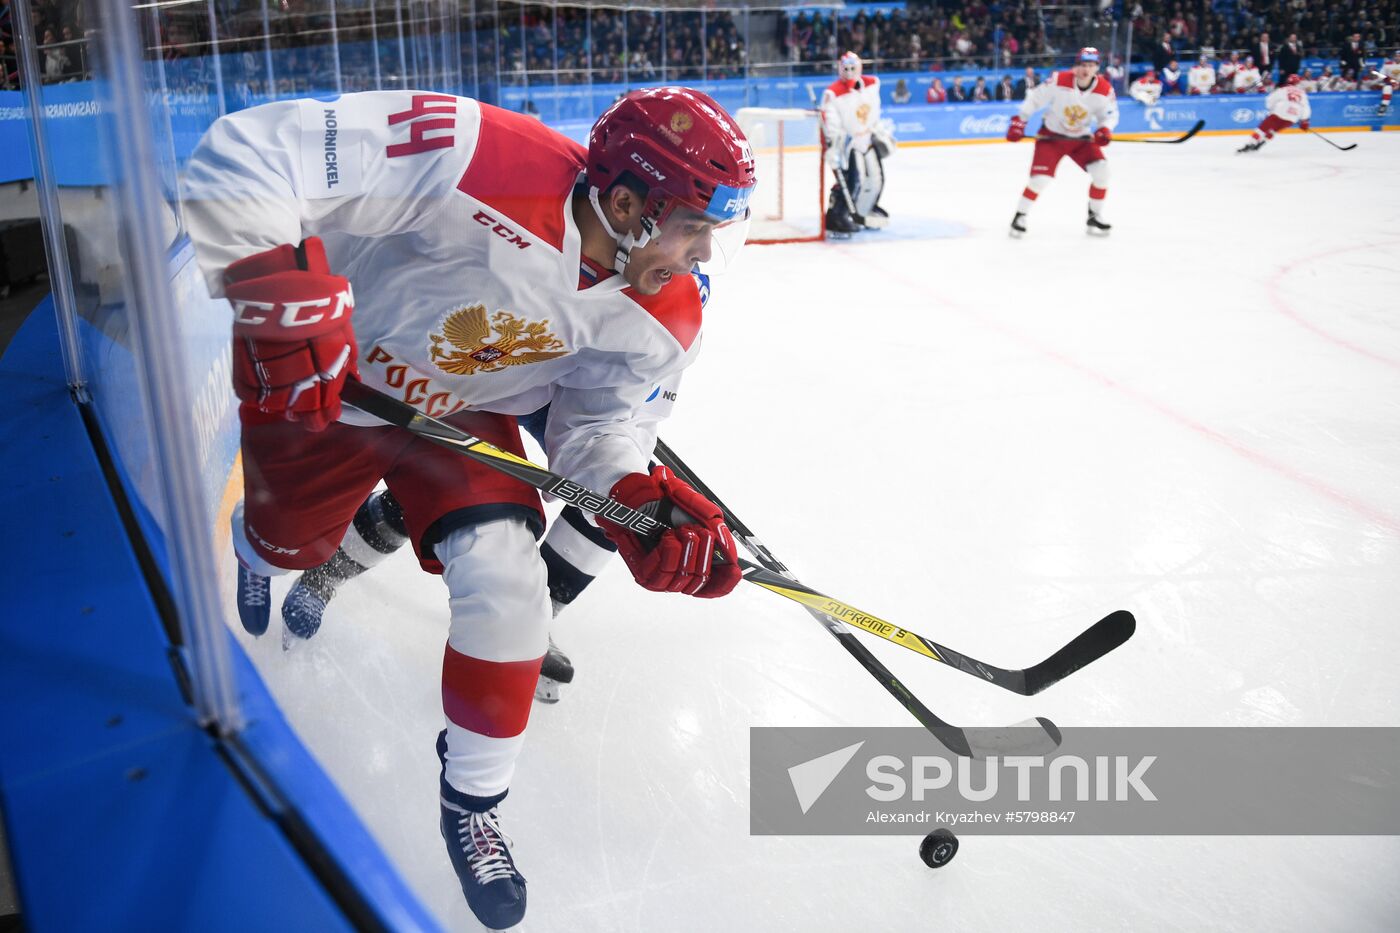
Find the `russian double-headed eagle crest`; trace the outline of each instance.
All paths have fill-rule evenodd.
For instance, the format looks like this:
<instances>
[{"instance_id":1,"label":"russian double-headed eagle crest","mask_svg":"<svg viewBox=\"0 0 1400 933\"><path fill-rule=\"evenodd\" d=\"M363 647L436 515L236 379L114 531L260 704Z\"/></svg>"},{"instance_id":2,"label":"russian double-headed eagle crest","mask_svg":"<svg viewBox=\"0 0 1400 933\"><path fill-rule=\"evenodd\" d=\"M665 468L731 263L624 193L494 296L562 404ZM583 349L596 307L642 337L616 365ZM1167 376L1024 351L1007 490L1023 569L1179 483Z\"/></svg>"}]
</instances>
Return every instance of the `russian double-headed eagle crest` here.
<instances>
[{"instance_id":1,"label":"russian double-headed eagle crest","mask_svg":"<svg viewBox=\"0 0 1400 933\"><path fill-rule=\"evenodd\" d=\"M1073 104L1063 109L1063 117L1068 127L1075 129L1085 124L1089 115L1087 110L1082 106L1077 104Z\"/></svg>"},{"instance_id":2,"label":"russian double-headed eagle crest","mask_svg":"<svg viewBox=\"0 0 1400 933\"><path fill-rule=\"evenodd\" d=\"M856 110L856 115L857 119L862 126L867 124L871 111L871 107L868 103L864 103L859 104Z\"/></svg>"},{"instance_id":3,"label":"russian double-headed eagle crest","mask_svg":"<svg viewBox=\"0 0 1400 933\"><path fill-rule=\"evenodd\" d=\"M547 330L548 320L537 323L528 322L504 310L498 311L488 320L485 305L478 303L457 309L448 314L442 326L442 334L430 333L431 344L430 358L441 371L455 375L468 375L501 371L512 366L534 364L566 355L563 343ZM492 339L493 329L498 336Z\"/></svg>"},{"instance_id":4,"label":"russian double-headed eagle crest","mask_svg":"<svg viewBox=\"0 0 1400 933\"><path fill-rule=\"evenodd\" d=\"M670 126L673 131L678 134L684 134L692 128L694 122L692 117L688 112L682 111L676 111L672 116L670 120Z\"/></svg>"}]
</instances>

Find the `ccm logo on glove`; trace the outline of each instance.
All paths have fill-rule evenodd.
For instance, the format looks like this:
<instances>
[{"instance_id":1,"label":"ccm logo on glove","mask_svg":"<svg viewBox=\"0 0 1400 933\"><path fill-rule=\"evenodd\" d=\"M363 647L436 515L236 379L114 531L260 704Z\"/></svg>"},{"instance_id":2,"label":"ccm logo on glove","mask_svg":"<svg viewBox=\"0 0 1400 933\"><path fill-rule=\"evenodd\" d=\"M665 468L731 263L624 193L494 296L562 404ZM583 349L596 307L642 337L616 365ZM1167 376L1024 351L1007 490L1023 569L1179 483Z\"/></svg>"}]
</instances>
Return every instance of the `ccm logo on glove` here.
<instances>
[{"instance_id":1,"label":"ccm logo on glove","mask_svg":"<svg viewBox=\"0 0 1400 933\"><path fill-rule=\"evenodd\" d=\"M225 293L234 310L233 382L235 391L243 403L245 418L250 411L300 422L310 430L319 431L338 418L341 410L340 392L346 377L358 374L356 345L351 323L354 300L348 279L331 274L321 239L312 236L299 247L285 244L236 262L225 271Z\"/></svg>"}]
</instances>

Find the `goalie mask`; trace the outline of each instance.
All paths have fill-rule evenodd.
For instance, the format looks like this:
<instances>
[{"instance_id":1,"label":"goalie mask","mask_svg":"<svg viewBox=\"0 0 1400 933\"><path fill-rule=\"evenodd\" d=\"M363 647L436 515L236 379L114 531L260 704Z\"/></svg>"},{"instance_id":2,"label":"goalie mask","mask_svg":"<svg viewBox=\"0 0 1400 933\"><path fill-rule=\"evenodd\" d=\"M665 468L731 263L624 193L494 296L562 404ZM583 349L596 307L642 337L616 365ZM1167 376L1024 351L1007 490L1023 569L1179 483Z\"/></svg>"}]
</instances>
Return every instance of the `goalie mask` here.
<instances>
[{"instance_id":1,"label":"goalie mask","mask_svg":"<svg viewBox=\"0 0 1400 933\"><path fill-rule=\"evenodd\" d=\"M862 72L862 64L858 55L852 51L847 51L838 59L838 72L841 79L853 82L861 78Z\"/></svg>"},{"instance_id":2,"label":"goalie mask","mask_svg":"<svg viewBox=\"0 0 1400 933\"><path fill-rule=\"evenodd\" d=\"M755 184L755 165L751 147L737 125L713 99L700 92L679 86L630 91L603 113L590 132L586 173L590 201L601 223L618 244L613 268L623 273L632 251L664 236L667 228L693 225L696 219L714 226L709 252L717 265L733 259L747 234L749 200ZM645 189L640 235L614 229L599 199L627 174Z\"/></svg>"}]
</instances>

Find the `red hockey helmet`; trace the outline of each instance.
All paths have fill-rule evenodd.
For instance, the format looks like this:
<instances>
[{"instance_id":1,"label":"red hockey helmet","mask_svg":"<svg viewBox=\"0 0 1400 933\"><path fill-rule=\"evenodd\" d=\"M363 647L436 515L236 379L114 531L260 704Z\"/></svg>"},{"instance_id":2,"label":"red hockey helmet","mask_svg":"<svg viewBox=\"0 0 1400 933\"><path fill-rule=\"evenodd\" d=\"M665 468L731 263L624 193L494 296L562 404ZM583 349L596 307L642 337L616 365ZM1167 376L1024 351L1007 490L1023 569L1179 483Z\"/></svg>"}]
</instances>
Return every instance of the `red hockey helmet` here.
<instances>
[{"instance_id":1,"label":"red hockey helmet","mask_svg":"<svg viewBox=\"0 0 1400 933\"><path fill-rule=\"evenodd\" d=\"M1298 74L1294 73L1289 75L1284 82L1285 86L1291 86L1301 84L1301 78Z\"/></svg>"},{"instance_id":2,"label":"red hockey helmet","mask_svg":"<svg viewBox=\"0 0 1400 933\"><path fill-rule=\"evenodd\" d=\"M1076 56L1075 61L1076 64L1085 63L1092 63L1096 64L1100 63L1100 54L1097 48L1091 47L1086 47L1080 49Z\"/></svg>"},{"instance_id":3,"label":"red hockey helmet","mask_svg":"<svg viewBox=\"0 0 1400 933\"><path fill-rule=\"evenodd\" d=\"M657 225L678 205L685 205L720 223L745 216L755 181L755 163L750 145L734 121L712 98L701 92L683 87L664 87L630 91L603 113L590 132L586 181L601 195L627 171L648 188L644 216Z\"/></svg>"},{"instance_id":4,"label":"red hockey helmet","mask_svg":"<svg viewBox=\"0 0 1400 933\"><path fill-rule=\"evenodd\" d=\"M838 74L844 80L853 81L859 79L862 74L862 61L854 51L847 51L838 59Z\"/></svg>"}]
</instances>

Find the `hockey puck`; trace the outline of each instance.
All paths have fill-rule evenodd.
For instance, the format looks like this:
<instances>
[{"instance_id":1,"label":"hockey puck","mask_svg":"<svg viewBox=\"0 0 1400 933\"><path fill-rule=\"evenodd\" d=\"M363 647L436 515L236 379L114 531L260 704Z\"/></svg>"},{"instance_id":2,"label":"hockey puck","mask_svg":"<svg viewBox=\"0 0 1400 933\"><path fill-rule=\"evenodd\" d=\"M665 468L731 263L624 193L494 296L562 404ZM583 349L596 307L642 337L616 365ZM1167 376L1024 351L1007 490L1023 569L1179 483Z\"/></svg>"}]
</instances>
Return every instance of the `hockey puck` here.
<instances>
[{"instance_id":1,"label":"hockey puck","mask_svg":"<svg viewBox=\"0 0 1400 933\"><path fill-rule=\"evenodd\" d=\"M945 828L939 828L924 837L920 845L919 852L921 859L931 868L939 868L951 861L958 851L959 842L956 836L949 830Z\"/></svg>"}]
</instances>

